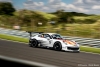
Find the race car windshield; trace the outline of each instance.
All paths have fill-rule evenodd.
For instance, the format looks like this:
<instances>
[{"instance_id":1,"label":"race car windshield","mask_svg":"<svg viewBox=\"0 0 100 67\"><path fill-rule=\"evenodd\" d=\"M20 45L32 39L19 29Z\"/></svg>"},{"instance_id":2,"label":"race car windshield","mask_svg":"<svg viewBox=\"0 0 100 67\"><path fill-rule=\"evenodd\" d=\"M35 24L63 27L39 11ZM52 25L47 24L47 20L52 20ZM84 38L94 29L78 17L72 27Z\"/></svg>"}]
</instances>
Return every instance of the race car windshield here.
<instances>
[{"instance_id":1,"label":"race car windshield","mask_svg":"<svg viewBox=\"0 0 100 67\"><path fill-rule=\"evenodd\" d=\"M53 39L64 39L60 36L62 35L57 34L53 34L55 35L52 35Z\"/></svg>"}]
</instances>

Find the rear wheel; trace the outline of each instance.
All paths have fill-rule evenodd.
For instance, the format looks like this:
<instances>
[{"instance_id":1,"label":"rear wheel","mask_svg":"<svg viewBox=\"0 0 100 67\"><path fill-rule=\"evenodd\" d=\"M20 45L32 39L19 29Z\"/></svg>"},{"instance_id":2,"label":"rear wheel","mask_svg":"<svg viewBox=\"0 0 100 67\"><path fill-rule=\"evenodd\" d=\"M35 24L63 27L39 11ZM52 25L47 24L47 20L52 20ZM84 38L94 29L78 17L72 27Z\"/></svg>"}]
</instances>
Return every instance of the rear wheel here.
<instances>
[{"instance_id":1,"label":"rear wheel","mask_svg":"<svg viewBox=\"0 0 100 67\"><path fill-rule=\"evenodd\" d=\"M62 46L60 42L55 42L53 47L54 49L55 50L60 51L62 48Z\"/></svg>"},{"instance_id":2,"label":"rear wheel","mask_svg":"<svg viewBox=\"0 0 100 67\"><path fill-rule=\"evenodd\" d=\"M39 44L37 40L35 39L30 40L30 44L29 42L30 47L38 47L38 43Z\"/></svg>"}]
</instances>

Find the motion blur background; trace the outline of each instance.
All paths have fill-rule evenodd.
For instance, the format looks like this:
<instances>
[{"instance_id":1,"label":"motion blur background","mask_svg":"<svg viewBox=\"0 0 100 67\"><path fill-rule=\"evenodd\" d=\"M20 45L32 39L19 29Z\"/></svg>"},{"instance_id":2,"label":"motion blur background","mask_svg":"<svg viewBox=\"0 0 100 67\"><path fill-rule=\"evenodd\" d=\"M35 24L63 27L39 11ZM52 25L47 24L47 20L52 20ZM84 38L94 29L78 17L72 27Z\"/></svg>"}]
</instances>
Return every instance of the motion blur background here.
<instances>
[{"instance_id":1,"label":"motion blur background","mask_svg":"<svg viewBox=\"0 0 100 67\"><path fill-rule=\"evenodd\" d=\"M96 53L100 53L100 12L100 0L0 0L0 38L15 40L15 41L18 40L19 41L28 43L28 39L29 35L26 31L39 32L52 32L58 33L65 37L65 38L70 39L77 41L80 45L87 45L92 47L81 47L81 51L91 52ZM99 63L99 56L94 54L82 53L76 54L68 53L64 53L52 51L46 51L45 53L45 50L39 49L37 48L32 50L33 53L31 53L30 48L29 48L25 45L17 43L9 42L1 40L0 39L1 54L6 54L6 56L8 52L8 55L11 54L18 57L16 52L17 50L20 56L18 56L23 58L26 57L29 59L36 59L40 58L39 63L41 60L42 62L41 57L43 60L43 61L48 62L45 60L47 60L51 63L51 60L55 62L52 62L54 64L63 66L64 64L72 67L72 65L74 65L73 67L75 67L76 63L80 63L84 61L86 63L91 63L96 64L94 63ZM7 62L8 64L8 61L5 61L1 59L1 56L0 59L2 61L1 65L2 64ZM11 61L9 64L13 66ZM15 46L19 46L16 48L13 47ZM61 63L59 63L59 60L61 60ZM22 48L26 48L25 49L24 51ZM11 46L8 48L9 44ZM19 64L15 63L13 63L17 65ZM19 49L22 49L21 52ZM6 48L8 49L3 49ZM39 52L34 52L37 51ZM46 58L44 57L47 56ZM74 59L76 60L71 60ZM11 49L11 53L10 51ZM24 54L25 52L25 56ZM97 48L94 48L95 47ZM12 49L13 48L15 49ZM27 52L28 51L30 52ZM28 53L30 54L27 54ZM41 54L42 53L44 54ZM53 54L50 54L51 53ZM48 56L49 55L51 56ZM43 59L44 58L46 59ZM55 58L57 59L54 59ZM91 61L92 60L94 61Z\"/></svg>"},{"instance_id":2,"label":"motion blur background","mask_svg":"<svg viewBox=\"0 0 100 67\"><path fill-rule=\"evenodd\" d=\"M78 0L77 1L71 0L72 1L58 0L59 1L51 0L46 1L44 0L43 1L37 0L39 1L33 0L23 0L19 1L11 0L0 0L0 26L1 28L12 29L23 31L27 31L40 32L55 32L60 34L64 36L71 36L80 37L89 38L100 39L100 13L98 12L99 8L98 6L99 6L98 2L100 2L100 1L96 0ZM50 6L50 5L53 6L50 10L47 11L39 9L35 9L37 4L38 7L42 7L47 6L46 3ZM84 7L81 7L81 9L79 9L78 5L83 6L79 4L83 4ZM18 10L18 4L24 6L20 6ZM84 5L87 5L87 9L88 9L86 12L86 6ZM73 6L73 8L71 6L68 5L73 5ZM95 10L95 12L90 12ZM42 5L41 6L38 6L38 5ZM46 5L42 6L44 4ZM78 7L76 8L74 8L74 7ZM72 10L70 10L71 8L72 8ZM28 6L27 8L25 7ZM65 8L63 7L66 6ZM29 8L30 6L30 10ZM54 8L55 6L55 10ZM67 8L69 7L69 9ZM91 7L91 11L90 10ZM98 7L98 11L97 9Z\"/></svg>"}]
</instances>

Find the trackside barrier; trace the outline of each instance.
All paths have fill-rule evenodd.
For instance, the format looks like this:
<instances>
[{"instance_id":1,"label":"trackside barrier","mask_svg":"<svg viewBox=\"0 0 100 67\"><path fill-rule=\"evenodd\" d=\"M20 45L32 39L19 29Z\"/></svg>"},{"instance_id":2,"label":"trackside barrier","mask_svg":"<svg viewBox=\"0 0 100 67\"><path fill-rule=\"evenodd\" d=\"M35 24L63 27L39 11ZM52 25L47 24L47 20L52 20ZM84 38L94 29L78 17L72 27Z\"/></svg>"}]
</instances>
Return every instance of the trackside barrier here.
<instances>
[{"instance_id":1,"label":"trackside barrier","mask_svg":"<svg viewBox=\"0 0 100 67\"><path fill-rule=\"evenodd\" d=\"M78 44L83 45L88 45L88 46L100 48L100 39L86 38L78 37L66 36L62 36L65 38L71 40L75 40ZM10 35L19 36L25 38L29 38L29 34L25 31L14 30L8 29L0 28L0 33L2 34L6 34Z\"/></svg>"},{"instance_id":2,"label":"trackside barrier","mask_svg":"<svg viewBox=\"0 0 100 67\"><path fill-rule=\"evenodd\" d=\"M75 40L78 44L91 46L96 47L100 47L100 39L96 39L88 38L77 37L65 36L63 37L70 40Z\"/></svg>"}]
</instances>

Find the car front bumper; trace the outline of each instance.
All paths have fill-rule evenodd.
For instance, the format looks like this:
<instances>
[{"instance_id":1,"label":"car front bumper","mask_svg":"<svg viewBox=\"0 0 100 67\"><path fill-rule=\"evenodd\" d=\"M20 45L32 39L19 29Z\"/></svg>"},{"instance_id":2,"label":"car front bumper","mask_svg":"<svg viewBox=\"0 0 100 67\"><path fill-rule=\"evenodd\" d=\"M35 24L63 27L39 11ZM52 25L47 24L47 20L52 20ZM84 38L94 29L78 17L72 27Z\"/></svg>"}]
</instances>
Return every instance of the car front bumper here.
<instances>
[{"instance_id":1,"label":"car front bumper","mask_svg":"<svg viewBox=\"0 0 100 67\"><path fill-rule=\"evenodd\" d=\"M62 50L67 51L75 52L79 52L80 50L80 48L78 47L71 47L65 46L67 47L62 47Z\"/></svg>"}]
</instances>

